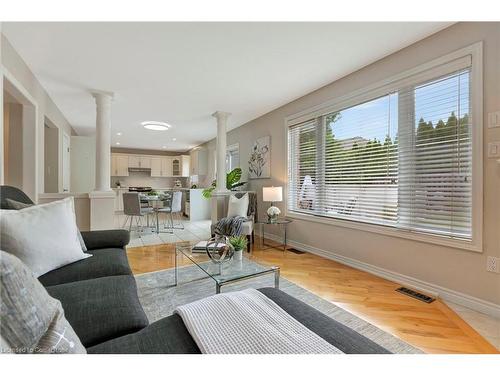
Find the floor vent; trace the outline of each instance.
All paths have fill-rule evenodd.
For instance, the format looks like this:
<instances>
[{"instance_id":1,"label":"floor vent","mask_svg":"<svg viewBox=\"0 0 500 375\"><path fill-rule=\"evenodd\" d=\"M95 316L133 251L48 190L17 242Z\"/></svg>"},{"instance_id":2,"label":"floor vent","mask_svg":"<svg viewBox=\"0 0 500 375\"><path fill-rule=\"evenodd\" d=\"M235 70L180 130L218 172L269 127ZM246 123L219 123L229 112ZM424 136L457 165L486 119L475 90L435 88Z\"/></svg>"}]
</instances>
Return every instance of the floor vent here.
<instances>
[{"instance_id":1,"label":"floor vent","mask_svg":"<svg viewBox=\"0 0 500 375\"><path fill-rule=\"evenodd\" d=\"M296 254L302 255L300 254L305 254L305 252L294 248L287 248L287 250Z\"/></svg>"},{"instance_id":2,"label":"floor vent","mask_svg":"<svg viewBox=\"0 0 500 375\"><path fill-rule=\"evenodd\" d=\"M401 287L397 289L396 290L396 291L409 296L413 298L417 299L426 303L432 303L436 299L416 291L410 289L405 287Z\"/></svg>"}]
</instances>

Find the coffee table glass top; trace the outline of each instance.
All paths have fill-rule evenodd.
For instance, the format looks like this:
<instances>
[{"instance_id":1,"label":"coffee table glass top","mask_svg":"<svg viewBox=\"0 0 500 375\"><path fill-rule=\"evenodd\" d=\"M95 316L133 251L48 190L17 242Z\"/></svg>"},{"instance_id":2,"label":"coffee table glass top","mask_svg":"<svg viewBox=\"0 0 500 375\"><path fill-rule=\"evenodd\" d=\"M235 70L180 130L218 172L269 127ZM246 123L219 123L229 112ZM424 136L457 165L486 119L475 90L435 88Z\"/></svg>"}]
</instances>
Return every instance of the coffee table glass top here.
<instances>
[{"instance_id":1,"label":"coffee table glass top","mask_svg":"<svg viewBox=\"0 0 500 375\"><path fill-rule=\"evenodd\" d=\"M192 249L193 245L189 242L180 242L176 244L176 252L180 253L187 258L206 274L216 281L217 284L222 284L237 280L255 276L262 274L269 273L279 268L278 267L259 264L249 260L244 255L241 260L232 259L226 263L218 264L214 263L205 252L193 252Z\"/></svg>"}]
</instances>

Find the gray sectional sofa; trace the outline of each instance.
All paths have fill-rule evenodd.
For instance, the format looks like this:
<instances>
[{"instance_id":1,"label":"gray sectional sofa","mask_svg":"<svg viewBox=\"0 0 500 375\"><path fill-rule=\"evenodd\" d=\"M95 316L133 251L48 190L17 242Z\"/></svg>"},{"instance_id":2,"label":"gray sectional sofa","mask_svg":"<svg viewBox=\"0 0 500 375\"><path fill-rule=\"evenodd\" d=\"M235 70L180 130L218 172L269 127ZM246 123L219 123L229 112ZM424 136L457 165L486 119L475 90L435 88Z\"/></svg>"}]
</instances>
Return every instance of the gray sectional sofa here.
<instances>
[{"instance_id":1,"label":"gray sectional sofa","mask_svg":"<svg viewBox=\"0 0 500 375\"><path fill-rule=\"evenodd\" d=\"M138 298L136 284L129 265L124 247L128 242L129 233L124 230L112 230L108 231L81 232L88 250L93 256L57 269L41 276L39 280L51 296L61 301L66 317L79 337L84 347L90 347L111 339L135 332L146 327L149 323Z\"/></svg>"},{"instance_id":2,"label":"gray sectional sofa","mask_svg":"<svg viewBox=\"0 0 500 375\"><path fill-rule=\"evenodd\" d=\"M200 353L199 349L178 315L172 315L149 324L138 297L136 283L127 259L125 247L129 241L129 232L124 230L108 230L104 231L81 232L88 252L93 256L65 266L42 275L39 279L50 295L61 302L67 319L89 354L136 353L174 353L179 354ZM388 353L387 350L353 330L335 321L306 304L277 289L263 287L260 291L275 302L298 321L345 353ZM32 203L30 199L16 188L0 186L0 201L2 208L8 208L5 199L9 198L26 203Z\"/></svg>"}]
</instances>

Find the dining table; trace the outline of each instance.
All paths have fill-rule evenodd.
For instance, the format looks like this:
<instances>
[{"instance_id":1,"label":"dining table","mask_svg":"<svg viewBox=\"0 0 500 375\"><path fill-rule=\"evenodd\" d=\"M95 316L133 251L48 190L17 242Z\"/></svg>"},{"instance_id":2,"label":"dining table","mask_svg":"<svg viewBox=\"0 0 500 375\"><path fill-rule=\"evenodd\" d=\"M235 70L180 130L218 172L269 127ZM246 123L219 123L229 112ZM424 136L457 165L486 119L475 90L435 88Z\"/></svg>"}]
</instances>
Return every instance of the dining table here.
<instances>
[{"instance_id":1,"label":"dining table","mask_svg":"<svg viewBox=\"0 0 500 375\"><path fill-rule=\"evenodd\" d=\"M141 203L146 203L152 208L154 213L156 217L156 221L155 226L151 229L156 233L166 233L173 234L173 228L171 227L170 231L164 231L160 230L159 221L159 215L160 209L165 208L171 207L172 199L172 192L161 192L163 193L154 194L142 193L139 195ZM161 206L160 203L164 203Z\"/></svg>"}]
</instances>

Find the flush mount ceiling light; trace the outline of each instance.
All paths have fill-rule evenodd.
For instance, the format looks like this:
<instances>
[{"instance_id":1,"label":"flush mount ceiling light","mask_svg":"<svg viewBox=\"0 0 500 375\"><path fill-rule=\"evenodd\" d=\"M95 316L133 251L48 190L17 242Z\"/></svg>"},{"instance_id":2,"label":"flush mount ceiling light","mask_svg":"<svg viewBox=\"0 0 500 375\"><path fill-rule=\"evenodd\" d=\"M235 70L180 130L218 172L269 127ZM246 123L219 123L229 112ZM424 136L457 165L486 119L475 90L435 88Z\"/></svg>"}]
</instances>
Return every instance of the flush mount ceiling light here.
<instances>
[{"instance_id":1,"label":"flush mount ceiling light","mask_svg":"<svg viewBox=\"0 0 500 375\"><path fill-rule=\"evenodd\" d=\"M145 128L151 130L161 131L165 131L169 129L172 126L164 122L154 121L145 121L140 124Z\"/></svg>"}]
</instances>

